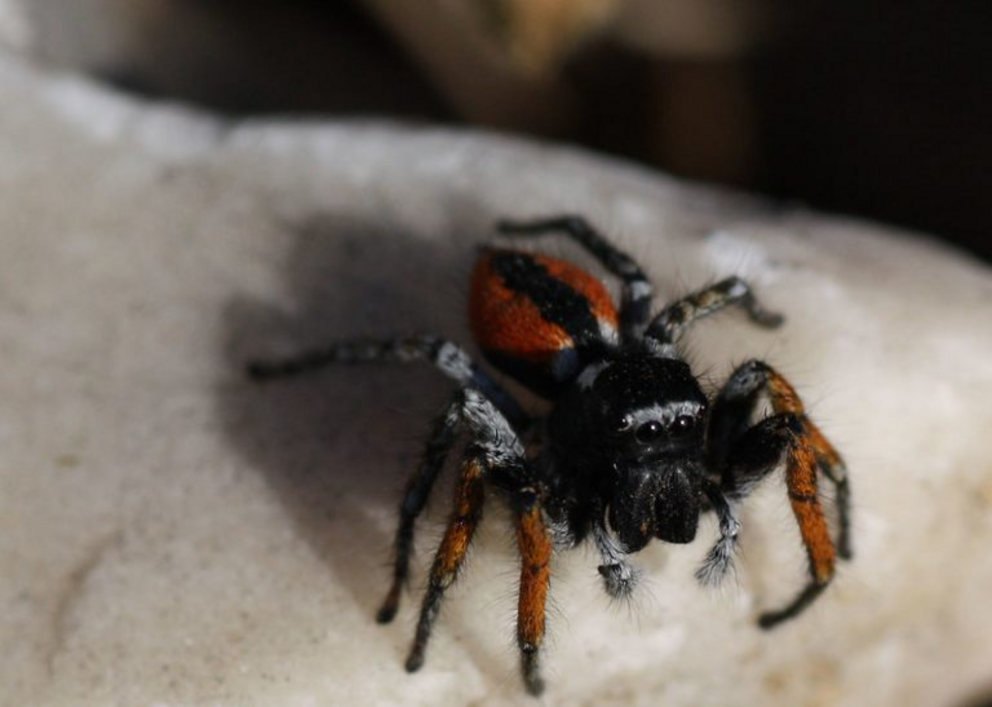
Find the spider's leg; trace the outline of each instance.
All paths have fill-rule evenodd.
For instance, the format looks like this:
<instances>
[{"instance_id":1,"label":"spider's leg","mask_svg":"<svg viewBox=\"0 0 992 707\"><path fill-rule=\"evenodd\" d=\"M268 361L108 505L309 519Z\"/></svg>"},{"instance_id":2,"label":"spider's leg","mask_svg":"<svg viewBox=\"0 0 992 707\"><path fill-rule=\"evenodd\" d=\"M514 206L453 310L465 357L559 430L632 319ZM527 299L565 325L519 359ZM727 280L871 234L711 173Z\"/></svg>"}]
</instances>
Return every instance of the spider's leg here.
<instances>
[{"instance_id":1,"label":"spider's leg","mask_svg":"<svg viewBox=\"0 0 992 707\"><path fill-rule=\"evenodd\" d=\"M517 634L524 682L529 693L534 696L540 695L545 687L540 675L539 652L545 634L546 604L550 583L550 562L553 550L553 543L545 522L544 514L536 492L526 489L516 495L516 521L518 546L521 558L521 569L518 608Z\"/></svg>"},{"instance_id":2,"label":"spider's leg","mask_svg":"<svg viewBox=\"0 0 992 707\"><path fill-rule=\"evenodd\" d=\"M774 413L791 413L801 418L807 439L812 447L818 467L835 486L839 530L837 544L838 555L849 560L853 555L850 544L850 488L846 466L841 456L806 413L801 399L786 379L763 362L751 360L737 368L720 391L713 406L708 434L709 459L711 468L725 470L724 486L729 486L728 494L738 497L745 495L755 480L751 474L734 479L726 478L728 456L750 425L750 419L761 395L768 394Z\"/></svg>"},{"instance_id":3,"label":"spider's leg","mask_svg":"<svg viewBox=\"0 0 992 707\"><path fill-rule=\"evenodd\" d=\"M808 557L810 581L791 603L779 610L763 613L759 618L759 625L764 628L770 628L799 614L824 590L834 575L835 549L820 502L817 487L817 465L815 453L802 420L794 414L785 413L766 418L748 431L740 441L731 458L731 468L737 478L745 480L750 476L747 486L777 466L784 452L786 459L786 484L790 501Z\"/></svg>"},{"instance_id":4,"label":"spider's leg","mask_svg":"<svg viewBox=\"0 0 992 707\"><path fill-rule=\"evenodd\" d=\"M782 316L765 309L760 305L747 282L733 275L711 286L668 304L648 325L645 336L664 345L674 344L689 326L700 318L719 311L731 305L739 305L743 307L752 321L762 326L772 328L779 326L783 320Z\"/></svg>"},{"instance_id":5,"label":"spider's leg","mask_svg":"<svg viewBox=\"0 0 992 707\"><path fill-rule=\"evenodd\" d=\"M806 415L801 400L792 387L781 375L762 362L750 361L737 369L719 394L712 413L710 432L711 460L723 473L723 492L733 499L742 498L785 457L787 487L791 505L807 552L811 579L806 588L788 605L781 610L764 613L758 621L762 627L769 628L800 613L820 594L833 577L836 551L819 498L817 479L818 466L838 488L837 498L841 529L838 542L841 556L848 557L849 489L840 456ZM768 394L774 414L751 427L747 427L749 417L760 393Z\"/></svg>"},{"instance_id":6,"label":"spider's leg","mask_svg":"<svg viewBox=\"0 0 992 707\"><path fill-rule=\"evenodd\" d=\"M392 340L361 340L340 342L321 349L316 349L291 358L273 361L252 361L246 367L248 376L253 380L260 382L312 372L335 364L402 363L425 361L432 363L444 374L464 387L473 387L481 391L515 424L525 425L528 421L527 415L513 398L489 375L475 364L464 350L454 343L432 335L420 335Z\"/></svg>"},{"instance_id":7,"label":"spider's leg","mask_svg":"<svg viewBox=\"0 0 992 707\"><path fill-rule=\"evenodd\" d=\"M500 232L509 235L541 235L553 232L562 232L580 244L598 260L606 270L618 277L622 283L622 304L620 314L621 333L625 335L639 332L648 320L653 293L653 287L638 264L626 254L614 247L581 216L564 215L522 222L502 220L496 225Z\"/></svg>"},{"instance_id":8,"label":"spider's leg","mask_svg":"<svg viewBox=\"0 0 992 707\"><path fill-rule=\"evenodd\" d=\"M544 686L539 667L539 652L545 632L545 609L550 580L550 560L553 549L553 540L547 526L541 502L543 487L535 481L532 468L525 457L524 447L507 422L492 405L474 390L466 390L465 419L473 434L473 445L481 450L491 482L509 493L516 518L516 531L521 561L520 587L518 605L518 643L521 653L521 665L526 688L533 695L540 695Z\"/></svg>"},{"instance_id":9,"label":"spider's leg","mask_svg":"<svg viewBox=\"0 0 992 707\"><path fill-rule=\"evenodd\" d=\"M481 516L484 499L484 470L482 458L469 452L465 457L455 489L454 507L442 540L437 550L420 612L414 640L405 663L406 670L413 673L423 665L426 647L445 592L455 580Z\"/></svg>"},{"instance_id":10,"label":"spider's leg","mask_svg":"<svg viewBox=\"0 0 992 707\"><path fill-rule=\"evenodd\" d=\"M457 437L463 397L460 391L446 409L435 419L418 467L407 483L400 509L400 519L395 538L393 578L389 591L377 615L377 622L382 623L391 622L397 611L401 591L408 578L410 556L412 551L415 521L423 510L438 475L442 469L448 454Z\"/></svg>"},{"instance_id":11,"label":"spider's leg","mask_svg":"<svg viewBox=\"0 0 992 707\"><path fill-rule=\"evenodd\" d=\"M456 578L481 515L484 498L483 485L486 480L508 490L528 488L530 476L523 445L510 423L490 399L474 388L460 390L459 415L471 435L455 491L454 508L443 538L436 554L427 589L422 605L414 641L406 662L406 669L411 672L420 668L423 663L426 646L445 592ZM532 529L532 524L524 523L527 529Z\"/></svg>"},{"instance_id":12,"label":"spider's leg","mask_svg":"<svg viewBox=\"0 0 992 707\"><path fill-rule=\"evenodd\" d=\"M853 555L850 539L850 486L846 466L839 454L814 423L806 418L806 429L813 447L819 467L835 487L836 491L835 503L837 508L839 531L837 543L837 548L839 556L844 559L850 559Z\"/></svg>"}]
</instances>

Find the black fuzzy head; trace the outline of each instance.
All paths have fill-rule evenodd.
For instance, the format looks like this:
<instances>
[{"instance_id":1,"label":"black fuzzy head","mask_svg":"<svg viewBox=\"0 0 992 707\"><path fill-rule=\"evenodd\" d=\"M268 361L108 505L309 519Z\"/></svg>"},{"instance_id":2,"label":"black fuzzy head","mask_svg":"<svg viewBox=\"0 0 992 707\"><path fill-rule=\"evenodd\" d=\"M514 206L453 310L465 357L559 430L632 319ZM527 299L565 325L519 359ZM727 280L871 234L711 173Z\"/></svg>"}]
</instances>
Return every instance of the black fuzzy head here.
<instances>
[{"instance_id":1,"label":"black fuzzy head","mask_svg":"<svg viewBox=\"0 0 992 707\"><path fill-rule=\"evenodd\" d=\"M653 537L676 543L689 543L695 536L700 507L703 437L708 401L686 362L639 353L593 365L578 380L572 395L557 406L552 417L552 433L560 440L566 439L577 461L589 469L589 479L607 506L609 521L626 552L638 551Z\"/></svg>"}]
</instances>

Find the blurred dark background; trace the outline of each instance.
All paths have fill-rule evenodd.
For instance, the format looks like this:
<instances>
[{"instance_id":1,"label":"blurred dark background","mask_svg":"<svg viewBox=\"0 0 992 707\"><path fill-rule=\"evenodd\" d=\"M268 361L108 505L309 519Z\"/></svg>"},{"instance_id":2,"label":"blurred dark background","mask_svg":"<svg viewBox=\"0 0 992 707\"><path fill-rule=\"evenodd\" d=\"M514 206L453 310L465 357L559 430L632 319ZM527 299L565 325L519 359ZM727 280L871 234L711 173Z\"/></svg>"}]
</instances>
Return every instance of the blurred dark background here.
<instances>
[{"instance_id":1,"label":"blurred dark background","mask_svg":"<svg viewBox=\"0 0 992 707\"><path fill-rule=\"evenodd\" d=\"M792 3L778 0L340 0L105 0L115 41L74 48L53 42L47 51L52 62L79 62L119 85L148 95L186 100L233 115L394 116L406 120L489 127L586 145L690 178L721 183L927 231L992 260L992 178L985 172L992 158L992 3L843 0Z\"/></svg>"}]
</instances>

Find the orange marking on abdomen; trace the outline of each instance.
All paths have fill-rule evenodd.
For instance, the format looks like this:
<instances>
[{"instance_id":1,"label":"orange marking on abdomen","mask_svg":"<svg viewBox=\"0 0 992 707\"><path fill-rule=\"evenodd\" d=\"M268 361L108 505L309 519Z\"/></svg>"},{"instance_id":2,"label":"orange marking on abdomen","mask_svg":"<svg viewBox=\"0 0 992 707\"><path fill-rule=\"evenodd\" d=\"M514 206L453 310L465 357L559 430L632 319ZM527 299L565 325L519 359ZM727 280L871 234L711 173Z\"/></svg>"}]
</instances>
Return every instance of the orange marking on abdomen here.
<instances>
[{"instance_id":1,"label":"orange marking on abdomen","mask_svg":"<svg viewBox=\"0 0 992 707\"><path fill-rule=\"evenodd\" d=\"M527 295L509 289L492 267L493 256L506 251L491 250L483 253L472 274L469 302L470 323L474 336L481 349L527 362L548 363L561 351L574 346L574 340L563 327L544 319L537 304ZM526 254L536 263L544 267L550 276L569 286L588 301L592 312L599 319L616 329L618 317L608 293L599 281L581 269L566 262L538 254Z\"/></svg>"},{"instance_id":2,"label":"orange marking on abdomen","mask_svg":"<svg viewBox=\"0 0 992 707\"><path fill-rule=\"evenodd\" d=\"M509 290L491 266L494 251L487 251L478 261L472 275L469 302L470 321L474 337L483 350L495 352L527 361L542 363L548 361L561 350L573 346L572 339L563 328L544 320L537 305L526 295Z\"/></svg>"}]
</instances>

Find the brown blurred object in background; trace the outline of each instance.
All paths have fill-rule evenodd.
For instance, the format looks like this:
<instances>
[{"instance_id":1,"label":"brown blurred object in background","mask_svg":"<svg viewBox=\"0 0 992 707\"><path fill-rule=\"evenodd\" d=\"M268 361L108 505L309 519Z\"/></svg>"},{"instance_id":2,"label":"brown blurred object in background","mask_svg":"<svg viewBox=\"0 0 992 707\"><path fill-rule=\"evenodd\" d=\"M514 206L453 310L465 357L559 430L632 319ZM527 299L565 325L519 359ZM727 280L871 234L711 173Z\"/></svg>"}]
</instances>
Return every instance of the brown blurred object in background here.
<instances>
[{"instance_id":1,"label":"brown blurred object in background","mask_svg":"<svg viewBox=\"0 0 992 707\"><path fill-rule=\"evenodd\" d=\"M30 0L24 12L37 15L37 56L58 65L91 71L135 92L193 102L229 114L300 113L331 117L370 115L486 127L571 142L638 161L681 176L723 183L934 232L991 258L992 244L986 234L992 221L992 182L984 174L992 159L992 52L992 3L883 3L879 0L816 0L799 6L779 0L346 0L331 4L314 0Z\"/></svg>"},{"instance_id":2,"label":"brown blurred object in background","mask_svg":"<svg viewBox=\"0 0 992 707\"><path fill-rule=\"evenodd\" d=\"M603 31L623 4L623 0L482 0L481 7L486 9L510 59L520 71L537 76L553 76L576 48L595 37Z\"/></svg>"},{"instance_id":3,"label":"brown blurred object in background","mask_svg":"<svg viewBox=\"0 0 992 707\"><path fill-rule=\"evenodd\" d=\"M415 6L396 0L364 0L364 4L394 33L462 117L477 124L556 137L635 157L692 177L746 185L753 172L754 112L740 61L756 41L766 23L761 1L701 0L479 0L475 5L449 0L428 0Z\"/></svg>"}]
</instances>

